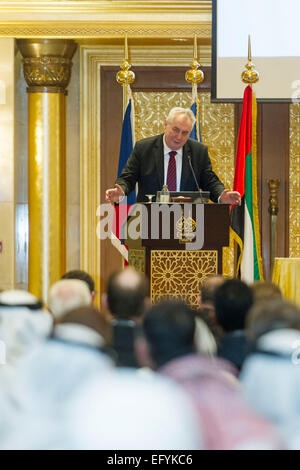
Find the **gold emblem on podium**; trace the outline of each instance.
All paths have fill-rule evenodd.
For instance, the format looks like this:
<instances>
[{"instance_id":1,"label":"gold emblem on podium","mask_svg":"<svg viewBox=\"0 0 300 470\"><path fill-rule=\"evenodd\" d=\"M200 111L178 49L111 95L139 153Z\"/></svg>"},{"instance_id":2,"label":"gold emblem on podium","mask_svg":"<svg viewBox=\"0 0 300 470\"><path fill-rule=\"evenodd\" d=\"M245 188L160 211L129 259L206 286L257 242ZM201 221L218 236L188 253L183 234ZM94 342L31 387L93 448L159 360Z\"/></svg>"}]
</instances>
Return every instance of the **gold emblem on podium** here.
<instances>
[{"instance_id":1,"label":"gold emblem on podium","mask_svg":"<svg viewBox=\"0 0 300 470\"><path fill-rule=\"evenodd\" d=\"M196 226L196 222L191 216L191 214L189 210L189 215L188 217L184 217L184 215L177 221L176 226L176 233L178 240L179 238L179 243L187 243L191 242L194 238L195 236Z\"/></svg>"}]
</instances>

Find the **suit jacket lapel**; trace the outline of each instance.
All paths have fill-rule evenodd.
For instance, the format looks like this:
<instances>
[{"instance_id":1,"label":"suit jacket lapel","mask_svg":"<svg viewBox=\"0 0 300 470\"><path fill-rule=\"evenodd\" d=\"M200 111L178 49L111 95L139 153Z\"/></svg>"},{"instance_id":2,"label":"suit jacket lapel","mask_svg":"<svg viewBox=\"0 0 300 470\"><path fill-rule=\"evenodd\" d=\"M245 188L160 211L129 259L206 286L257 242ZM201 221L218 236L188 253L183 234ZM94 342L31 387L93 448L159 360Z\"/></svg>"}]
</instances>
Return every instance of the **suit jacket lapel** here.
<instances>
[{"instance_id":1,"label":"suit jacket lapel","mask_svg":"<svg viewBox=\"0 0 300 470\"><path fill-rule=\"evenodd\" d=\"M182 169L180 186L180 190L188 190L187 186L188 180L189 180L191 176L189 164L187 156L189 155L193 156L189 145L188 142L184 145L183 149L182 164Z\"/></svg>"},{"instance_id":2,"label":"suit jacket lapel","mask_svg":"<svg viewBox=\"0 0 300 470\"><path fill-rule=\"evenodd\" d=\"M161 189L164 183L164 156L163 139L163 135L160 135L156 143L154 148L155 156L156 167L160 186Z\"/></svg>"}]
</instances>

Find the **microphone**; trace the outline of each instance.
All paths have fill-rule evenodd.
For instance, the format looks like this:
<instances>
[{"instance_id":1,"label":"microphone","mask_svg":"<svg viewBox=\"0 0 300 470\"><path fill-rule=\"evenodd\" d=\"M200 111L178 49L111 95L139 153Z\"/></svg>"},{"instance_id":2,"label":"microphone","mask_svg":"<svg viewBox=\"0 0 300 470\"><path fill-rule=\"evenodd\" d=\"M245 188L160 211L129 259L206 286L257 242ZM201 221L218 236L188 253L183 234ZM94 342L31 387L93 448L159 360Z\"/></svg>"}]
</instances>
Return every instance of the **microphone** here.
<instances>
[{"instance_id":1,"label":"microphone","mask_svg":"<svg viewBox=\"0 0 300 470\"><path fill-rule=\"evenodd\" d=\"M190 168L195 182L196 184L197 189L201 194L201 190L198 184L192 164L191 159L191 155L188 155L187 157L189 161Z\"/></svg>"}]
</instances>

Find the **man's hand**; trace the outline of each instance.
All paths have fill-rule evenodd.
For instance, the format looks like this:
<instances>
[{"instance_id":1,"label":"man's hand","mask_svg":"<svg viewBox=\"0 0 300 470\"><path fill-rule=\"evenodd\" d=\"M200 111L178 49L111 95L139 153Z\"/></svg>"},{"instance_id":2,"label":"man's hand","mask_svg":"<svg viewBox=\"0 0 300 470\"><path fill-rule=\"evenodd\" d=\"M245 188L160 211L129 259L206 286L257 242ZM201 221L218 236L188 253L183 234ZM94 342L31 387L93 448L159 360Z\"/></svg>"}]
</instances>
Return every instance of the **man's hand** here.
<instances>
[{"instance_id":1,"label":"man's hand","mask_svg":"<svg viewBox=\"0 0 300 470\"><path fill-rule=\"evenodd\" d=\"M117 203L123 198L124 194L124 192L122 188L117 184L115 184L115 187L110 189L106 190L106 200L107 202L112 204Z\"/></svg>"},{"instance_id":2,"label":"man's hand","mask_svg":"<svg viewBox=\"0 0 300 470\"><path fill-rule=\"evenodd\" d=\"M230 204L230 205L234 204L241 205L241 197L239 192L235 191L230 191L227 189L225 189L221 195L220 198L219 202L225 204Z\"/></svg>"}]
</instances>

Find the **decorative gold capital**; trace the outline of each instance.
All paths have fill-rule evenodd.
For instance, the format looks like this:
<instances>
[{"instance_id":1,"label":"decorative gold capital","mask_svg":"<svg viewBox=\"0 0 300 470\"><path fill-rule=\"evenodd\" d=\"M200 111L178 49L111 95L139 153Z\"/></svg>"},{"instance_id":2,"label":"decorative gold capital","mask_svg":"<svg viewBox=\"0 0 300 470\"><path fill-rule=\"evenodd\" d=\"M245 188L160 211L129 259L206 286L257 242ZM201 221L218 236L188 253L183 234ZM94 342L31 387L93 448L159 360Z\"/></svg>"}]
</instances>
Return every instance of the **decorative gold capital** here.
<instances>
[{"instance_id":1,"label":"decorative gold capital","mask_svg":"<svg viewBox=\"0 0 300 470\"><path fill-rule=\"evenodd\" d=\"M30 93L35 92L44 92L65 93L71 76L72 58L78 45L72 40L44 39L19 39L17 44L23 57L24 75L26 81L28 85L27 91Z\"/></svg>"},{"instance_id":2,"label":"decorative gold capital","mask_svg":"<svg viewBox=\"0 0 300 470\"><path fill-rule=\"evenodd\" d=\"M268 181L270 195L269 200L269 205L270 203L268 210L271 215L277 215L279 210L278 203L278 192L280 181L279 179L272 179Z\"/></svg>"}]
</instances>

